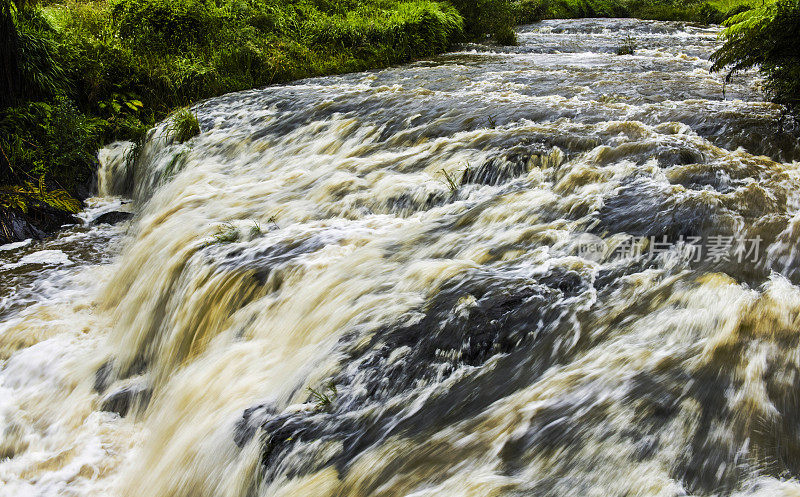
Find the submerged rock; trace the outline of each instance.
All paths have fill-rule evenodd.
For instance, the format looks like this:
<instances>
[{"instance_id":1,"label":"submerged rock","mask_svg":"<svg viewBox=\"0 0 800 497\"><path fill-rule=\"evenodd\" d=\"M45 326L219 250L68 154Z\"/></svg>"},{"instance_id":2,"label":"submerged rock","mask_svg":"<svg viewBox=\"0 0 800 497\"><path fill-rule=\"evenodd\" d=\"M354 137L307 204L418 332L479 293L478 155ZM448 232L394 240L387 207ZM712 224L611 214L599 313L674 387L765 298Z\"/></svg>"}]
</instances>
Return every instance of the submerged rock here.
<instances>
[{"instance_id":1,"label":"submerged rock","mask_svg":"<svg viewBox=\"0 0 800 497\"><path fill-rule=\"evenodd\" d=\"M92 225L103 224L117 224L128 220L132 218L133 214L129 212L117 211L112 211L100 215L92 221Z\"/></svg>"},{"instance_id":2,"label":"submerged rock","mask_svg":"<svg viewBox=\"0 0 800 497\"><path fill-rule=\"evenodd\" d=\"M142 383L136 383L121 388L110 393L101 400L100 411L112 412L116 413L123 417L127 415L131 408L143 408L148 404L152 394L152 390L149 385Z\"/></svg>"}]
</instances>

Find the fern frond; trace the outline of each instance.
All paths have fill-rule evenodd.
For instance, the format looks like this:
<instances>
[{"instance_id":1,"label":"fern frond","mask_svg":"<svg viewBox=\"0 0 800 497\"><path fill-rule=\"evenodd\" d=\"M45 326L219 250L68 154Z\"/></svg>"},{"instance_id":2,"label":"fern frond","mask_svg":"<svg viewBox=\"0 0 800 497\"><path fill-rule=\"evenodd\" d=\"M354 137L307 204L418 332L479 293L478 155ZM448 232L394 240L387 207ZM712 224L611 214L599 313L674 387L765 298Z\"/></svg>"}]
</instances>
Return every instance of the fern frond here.
<instances>
[{"instance_id":1,"label":"fern frond","mask_svg":"<svg viewBox=\"0 0 800 497\"><path fill-rule=\"evenodd\" d=\"M41 176L37 183L27 182L23 185L12 185L0 187L0 208L16 210L26 214L31 207L40 207L47 205L56 209L71 213L80 212L81 204L67 192L61 189L48 190L46 186L44 176Z\"/></svg>"}]
</instances>

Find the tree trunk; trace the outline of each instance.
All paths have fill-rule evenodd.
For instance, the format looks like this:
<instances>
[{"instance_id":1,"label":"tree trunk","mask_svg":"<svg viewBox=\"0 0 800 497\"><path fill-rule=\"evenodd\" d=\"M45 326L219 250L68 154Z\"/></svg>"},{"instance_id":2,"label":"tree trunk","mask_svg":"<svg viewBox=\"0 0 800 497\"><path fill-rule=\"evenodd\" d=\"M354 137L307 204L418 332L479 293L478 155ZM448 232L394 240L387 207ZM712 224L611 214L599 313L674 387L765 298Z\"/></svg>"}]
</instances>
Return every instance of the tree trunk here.
<instances>
[{"instance_id":1,"label":"tree trunk","mask_svg":"<svg viewBox=\"0 0 800 497\"><path fill-rule=\"evenodd\" d=\"M13 105L19 93L20 85L20 75L18 63L18 36L13 17L13 7L10 0L0 0L0 109Z\"/></svg>"}]
</instances>

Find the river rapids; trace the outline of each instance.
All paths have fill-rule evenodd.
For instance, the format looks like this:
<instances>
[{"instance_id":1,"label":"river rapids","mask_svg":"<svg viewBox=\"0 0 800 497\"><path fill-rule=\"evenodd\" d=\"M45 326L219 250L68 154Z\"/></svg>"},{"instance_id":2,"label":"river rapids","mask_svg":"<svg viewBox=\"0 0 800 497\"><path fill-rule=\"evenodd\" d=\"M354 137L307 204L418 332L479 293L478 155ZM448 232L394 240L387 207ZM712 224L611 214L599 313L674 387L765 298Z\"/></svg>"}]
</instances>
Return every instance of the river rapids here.
<instances>
[{"instance_id":1,"label":"river rapids","mask_svg":"<svg viewBox=\"0 0 800 497\"><path fill-rule=\"evenodd\" d=\"M239 497L274 496L800 496L800 452L800 163L800 141L777 107L762 100L756 74L738 75L730 84L709 71L708 57L719 44L717 28L664 22L610 19L549 21L519 28L519 47L463 46L460 51L397 68L314 79L222 96L194 106L203 133L178 144L164 122L139 147L118 143L100 152L99 195L83 214L83 222L46 241L0 246L0 496ZM100 213L132 211L132 220L114 225L96 221ZM615 54L629 40L637 46L632 56Z\"/></svg>"}]
</instances>

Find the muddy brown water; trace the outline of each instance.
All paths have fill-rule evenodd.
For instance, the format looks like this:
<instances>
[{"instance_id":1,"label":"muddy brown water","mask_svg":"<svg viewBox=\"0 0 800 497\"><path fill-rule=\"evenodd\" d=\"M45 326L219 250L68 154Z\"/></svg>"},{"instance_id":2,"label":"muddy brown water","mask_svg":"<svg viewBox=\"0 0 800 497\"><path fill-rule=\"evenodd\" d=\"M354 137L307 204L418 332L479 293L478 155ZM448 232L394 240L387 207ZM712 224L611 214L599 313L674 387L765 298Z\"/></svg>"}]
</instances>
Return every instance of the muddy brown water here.
<instances>
[{"instance_id":1,"label":"muddy brown water","mask_svg":"<svg viewBox=\"0 0 800 497\"><path fill-rule=\"evenodd\" d=\"M116 144L101 152L100 191L81 224L51 240L0 247L0 494L11 496L557 496L800 495L800 373L799 156L798 132L780 121L780 109L762 100L756 74L742 74L726 85L709 70L708 56L719 44L717 28L677 23L610 19L549 21L519 28L519 47L465 46L458 52L392 69L316 79L218 97L195 106L203 134L183 144L172 142L165 123L153 131L134 164L124 160L130 144ZM99 214L123 208L136 213L130 224L91 224ZM128 410L125 416L103 410L122 397ZM630 36L636 53L619 57L615 51Z\"/></svg>"}]
</instances>

